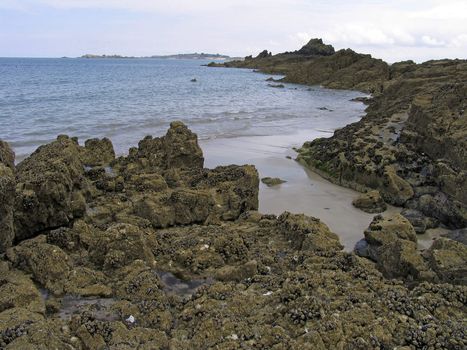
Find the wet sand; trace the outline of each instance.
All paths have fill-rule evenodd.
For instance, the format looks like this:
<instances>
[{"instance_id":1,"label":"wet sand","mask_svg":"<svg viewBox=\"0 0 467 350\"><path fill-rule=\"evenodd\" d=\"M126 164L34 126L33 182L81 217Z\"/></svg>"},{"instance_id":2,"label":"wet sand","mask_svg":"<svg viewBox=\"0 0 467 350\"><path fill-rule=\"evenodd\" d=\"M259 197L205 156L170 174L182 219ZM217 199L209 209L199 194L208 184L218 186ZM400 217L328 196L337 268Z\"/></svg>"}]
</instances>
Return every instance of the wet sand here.
<instances>
[{"instance_id":1,"label":"wet sand","mask_svg":"<svg viewBox=\"0 0 467 350\"><path fill-rule=\"evenodd\" d=\"M368 214L352 206L352 200L358 197L359 193L355 191L335 185L305 168L292 159L285 158L288 156L294 159L296 155L292 148L301 146L304 141L323 136L330 136L330 131L312 130L298 133L294 135L243 137L228 139L218 139L200 142L205 156L205 166L210 167L232 164L252 164L257 167L260 177L278 177L288 182L277 186L269 187L260 182L259 203L259 211L265 213L280 214L285 211L296 213L302 213L319 218L330 227L332 231L339 235L341 242L347 251L352 250L356 242L363 238L363 232L368 226L375 214ZM400 208L390 207L383 215L400 211Z\"/></svg>"}]
</instances>

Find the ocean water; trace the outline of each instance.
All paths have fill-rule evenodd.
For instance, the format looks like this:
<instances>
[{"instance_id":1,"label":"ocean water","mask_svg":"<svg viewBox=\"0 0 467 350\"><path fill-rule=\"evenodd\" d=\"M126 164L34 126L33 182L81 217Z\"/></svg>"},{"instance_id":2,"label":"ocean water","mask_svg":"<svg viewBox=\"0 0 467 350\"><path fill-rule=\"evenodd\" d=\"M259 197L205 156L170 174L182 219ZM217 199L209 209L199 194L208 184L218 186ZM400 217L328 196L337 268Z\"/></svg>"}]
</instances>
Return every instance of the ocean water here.
<instances>
[{"instance_id":1,"label":"ocean water","mask_svg":"<svg viewBox=\"0 0 467 350\"><path fill-rule=\"evenodd\" d=\"M204 140L245 136L292 135L297 132L309 130L310 135L331 135L334 130L359 119L364 112L363 104L349 101L362 94L357 92L332 90L288 84L283 88L272 88L266 80L270 75L259 74L246 69L209 68L201 65L209 62L197 60L131 59L52 59L0 58L0 138L9 142L16 152L17 160L21 160L42 144L52 141L60 134L75 136L82 142L88 138L105 136L111 139L118 154L123 154L146 135L158 136L164 134L171 121L182 120Z\"/></svg>"}]
</instances>

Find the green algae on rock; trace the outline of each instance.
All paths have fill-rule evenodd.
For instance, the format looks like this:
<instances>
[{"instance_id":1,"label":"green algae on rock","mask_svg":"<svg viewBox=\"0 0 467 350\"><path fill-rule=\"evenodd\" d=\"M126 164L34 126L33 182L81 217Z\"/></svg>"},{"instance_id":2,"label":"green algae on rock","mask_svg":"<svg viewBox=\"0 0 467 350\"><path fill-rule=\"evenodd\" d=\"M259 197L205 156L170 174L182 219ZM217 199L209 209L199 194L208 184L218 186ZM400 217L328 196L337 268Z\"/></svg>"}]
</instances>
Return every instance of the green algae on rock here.
<instances>
[{"instance_id":1,"label":"green algae on rock","mask_svg":"<svg viewBox=\"0 0 467 350\"><path fill-rule=\"evenodd\" d=\"M66 174L79 169L79 181L54 202L37 195L38 207L46 208L51 216L64 211L73 191L81 192L86 207L80 216L70 216L56 227L52 217L45 222L40 232L28 231L28 236L20 235L0 258L0 349L234 349L238 348L293 349L417 348L437 344L442 348L453 349L466 347L465 322L467 291L463 278L464 252L458 245L450 256L449 240L437 243L425 256L414 255L416 235L409 221L400 215L392 219L375 219L366 235L371 242L390 249L378 249L378 258L383 264L343 251L337 235L318 219L286 212L278 216L258 214L258 173L253 166L233 166L203 169L201 148L197 147L196 136L180 123L174 123L166 138L145 138L129 155L85 169L82 158L68 162L68 154L81 155L82 150L73 139L61 138L66 147L46 146L25 161L31 167L36 161L40 169L49 169L47 176L40 177L33 171L21 173L23 184L35 179L33 188L37 191L54 179L52 170ZM52 151L57 161L50 166L43 157ZM26 216L20 213L14 217L25 221ZM67 185L68 176L57 177ZM387 279L382 273L403 279ZM421 260L426 270L420 269L417 258ZM447 277L438 284L437 275Z\"/></svg>"},{"instance_id":2,"label":"green algae on rock","mask_svg":"<svg viewBox=\"0 0 467 350\"><path fill-rule=\"evenodd\" d=\"M464 228L467 223L467 170L466 166L467 132L466 112L467 90L467 60L448 60L428 61L418 65L410 60L389 65L381 60L346 49L335 52L329 46L325 51L322 40L313 39L299 51L264 55L239 61L226 62L217 66L240 68L251 68L266 73L274 73L286 75L281 82L317 85L337 89L352 89L372 93L372 98L363 100L368 104L367 113L361 120L336 131L332 137L318 139L305 143L298 152L297 160L332 182L361 191L378 190L387 203L415 210L452 228Z\"/></svg>"}]
</instances>

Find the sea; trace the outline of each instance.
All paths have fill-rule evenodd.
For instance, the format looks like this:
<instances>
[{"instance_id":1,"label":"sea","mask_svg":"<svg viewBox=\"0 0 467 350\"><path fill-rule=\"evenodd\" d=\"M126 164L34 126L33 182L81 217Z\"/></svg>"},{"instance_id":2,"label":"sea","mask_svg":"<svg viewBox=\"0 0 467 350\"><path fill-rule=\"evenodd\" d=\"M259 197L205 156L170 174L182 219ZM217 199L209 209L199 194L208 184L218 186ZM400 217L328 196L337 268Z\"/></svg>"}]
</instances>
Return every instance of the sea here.
<instances>
[{"instance_id":1,"label":"sea","mask_svg":"<svg viewBox=\"0 0 467 350\"><path fill-rule=\"evenodd\" d=\"M110 137L118 154L124 154L141 139L147 135L159 136L164 134L172 121L181 120L197 133L201 141L254 136L292 135L306 132L310 139L322 136L331 136L334 130L359 119L365 113L363 104L350 101L363 94L353 91L331 90L316 86L307 86L287 84L282 88L275 82L265 80L270 77L277 79L282 77L261 74L248 69L211 68L203 66L210 62L201 60L161 59L93 59L71 58L0 58L0 138L10 143L16 154L17 161L21 161L39 146L54 140L60 133L78 137L82 144L87 138Z\"/></svg>"}]
</instances>

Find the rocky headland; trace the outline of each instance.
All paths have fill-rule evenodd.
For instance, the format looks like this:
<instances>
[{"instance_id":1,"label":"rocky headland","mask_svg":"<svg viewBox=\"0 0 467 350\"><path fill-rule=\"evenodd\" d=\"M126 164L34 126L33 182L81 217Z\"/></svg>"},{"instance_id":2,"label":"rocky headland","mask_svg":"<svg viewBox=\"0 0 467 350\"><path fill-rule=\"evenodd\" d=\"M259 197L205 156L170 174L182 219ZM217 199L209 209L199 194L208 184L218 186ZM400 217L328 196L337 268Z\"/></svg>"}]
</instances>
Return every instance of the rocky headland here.
<instances>
[{"instance_id":1,"label":"rocky headland","mask_svg":"<svg viewBox=\"0 0 467 350\"><path fill-rule=\"evenodd\" d=\"M440 223L450 228L465 229L467 221L467 153L467 60L447 60L430 61L419 64L409 61L395 63L390 65L381 60L348 49L335 52L332 46L324 44L321 39L313 39L299 51L273 55L266 50L254 58L250 56L244 60L210 65L218 66L256 69L265 73L276 73L286 75L281 81L301 84L318 85L335 89L353 89L372 94L371 98L360 99L368 105L365 116L359 121L336 131L332 137L318 139L305 143L298 151L298 161L334 183L364 192L376 190L386 203L405 208L403 214L416 225L418 234Z\"/></svg>"},{"instance_id":2,"label":"rocky headland","mask_svg":"<svg viewBox=\"0 0 467 350\"><path fill-rule=\"evenodd\" d=\"M16 166L13 153L6 141L0 143L0 349L363 349L464 349L467 345L466 328L466 272L467 246L446 238L436 240L431 248L421 254L416 248L417 235L410 221L401 215L385 218L377 216L364 234L367 243L359 247L360 254L343 252L337 235L318 219L300 214L264 215L258 212L258 173L252 165L235 165L206 169L196 135L180 122L173 122L165 136L145 138L124 157L116 157L110 139L91 139L80 146L77 139L62 135L56 141L41 147ZM368 200L381 204L376 196Z\"/></svg>"}]
</instances>

